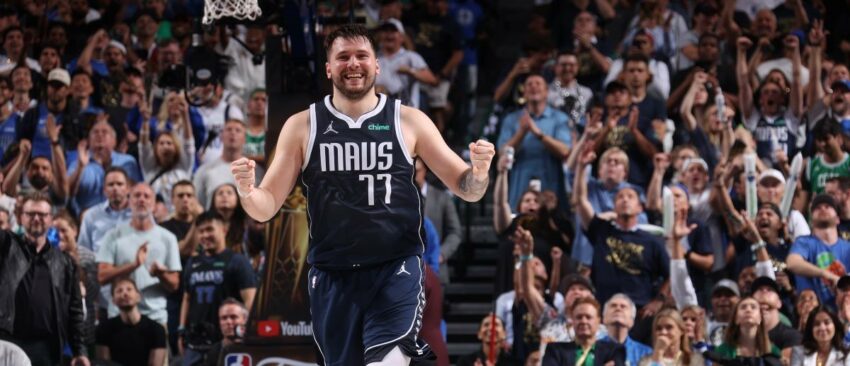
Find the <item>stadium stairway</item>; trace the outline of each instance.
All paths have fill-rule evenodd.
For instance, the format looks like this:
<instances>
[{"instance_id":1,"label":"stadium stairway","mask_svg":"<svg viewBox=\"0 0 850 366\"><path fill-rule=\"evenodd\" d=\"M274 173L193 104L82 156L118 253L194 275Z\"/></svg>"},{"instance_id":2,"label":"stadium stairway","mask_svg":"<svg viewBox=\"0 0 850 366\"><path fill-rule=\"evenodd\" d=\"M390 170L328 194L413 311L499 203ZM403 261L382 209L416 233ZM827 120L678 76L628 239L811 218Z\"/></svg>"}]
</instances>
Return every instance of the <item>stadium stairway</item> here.
<instances>
[{"instance_id":1,"label":"stadium stairway","mask_svg":"<svg viewBox=\"0 0 850 366\"><path fill-rule=\"evenodd\" d=\"M477 351L480 346L477 335L480 322L486 314L493 310L496 296L494 281L496 270L498 240L492 225L492 199L490 193L477 204L459 204L459 212L464 231L465 239L460 248L455 263L450 262L450 266L453 270L451 274L451 282L444 290L445 303L444 318L447 324L447 342L451 363L454 364L459 357Z\"/></svg>"}]
</instances>

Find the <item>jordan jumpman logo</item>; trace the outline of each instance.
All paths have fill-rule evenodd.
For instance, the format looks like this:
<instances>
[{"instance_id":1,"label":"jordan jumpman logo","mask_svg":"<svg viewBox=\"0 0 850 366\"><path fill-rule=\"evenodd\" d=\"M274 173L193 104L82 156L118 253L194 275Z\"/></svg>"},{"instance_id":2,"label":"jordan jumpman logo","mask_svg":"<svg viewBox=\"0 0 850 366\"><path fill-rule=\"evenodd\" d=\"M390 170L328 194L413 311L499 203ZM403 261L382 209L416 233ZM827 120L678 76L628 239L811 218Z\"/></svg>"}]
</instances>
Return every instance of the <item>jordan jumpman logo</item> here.
<instances>
[{"instance_id":1,"label":"jordan jumpman logo","mask_svg":"<svg viewBox=\"0 0 850 366\"><path fill-rule=\"evenodd\" d=\"M333 132L334 134L338 134L338 130L337 132L333 127L333 121L330 121L330 122L327 128L324 132L323 134L328 134L329 132Z\"/></svg>"},{"instance_id":2,"label":"jordan jumpman logo","mask_svg":"<svg viewBox=\"0 0 850 366\"><path fill-rule=\"evenodd\" d=\"M407 275L411 275L412 274L405 269L406 261L404 261L401 266L400 270L396 273L396 275L407 274Z\"/></svg>"}]
</instances>

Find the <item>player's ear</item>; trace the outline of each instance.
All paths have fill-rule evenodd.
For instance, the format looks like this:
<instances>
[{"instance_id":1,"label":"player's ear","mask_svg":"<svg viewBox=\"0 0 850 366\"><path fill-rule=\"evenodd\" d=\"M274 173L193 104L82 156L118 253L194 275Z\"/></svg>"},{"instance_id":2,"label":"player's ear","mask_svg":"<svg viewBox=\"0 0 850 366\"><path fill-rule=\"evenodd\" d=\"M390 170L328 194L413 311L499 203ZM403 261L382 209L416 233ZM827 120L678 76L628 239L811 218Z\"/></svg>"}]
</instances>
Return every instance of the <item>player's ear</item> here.
<instances>
[{"instance_id":1,"label":"player's ear","mask_svg":"<svg viewBox=\"0 0 850 366\"><path fill-rule=\"evenodd\" d=\"M376 76L380 74L381 69L380 64L378 59L376 57L376 60L375 65L376 63L375 74Z\"/></svg>"},{"instance_id":2,"label":"player's ear","mask_svg":"<svg viewBox=\"0 0 850 366\"><path fill-rule=\"evenodd\" d=\"M331 67L329 62L327 62L325 63L326 71L326 75L327 79L332 79Z\"/></svg>"}]
</instances>

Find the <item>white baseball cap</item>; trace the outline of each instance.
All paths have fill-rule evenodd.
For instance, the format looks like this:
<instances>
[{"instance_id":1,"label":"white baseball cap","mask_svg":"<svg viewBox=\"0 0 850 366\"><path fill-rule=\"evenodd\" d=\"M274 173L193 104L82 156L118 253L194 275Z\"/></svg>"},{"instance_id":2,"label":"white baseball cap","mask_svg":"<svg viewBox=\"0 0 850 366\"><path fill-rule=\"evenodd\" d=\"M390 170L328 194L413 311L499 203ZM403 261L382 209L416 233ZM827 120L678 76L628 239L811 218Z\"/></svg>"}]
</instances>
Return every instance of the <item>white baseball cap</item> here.
<instances>
[{"instance_id":1,"label":"white baseball cap","mask_svg":"<svg viewBox=\"0 0 850 366\"><path fill-rule=\"evenodd\" d=\"M686 171L692 164L696 164L700 166L707 172L709 171L708 165L707 164L705 160L701 158L690 158L692 159L687 159L684 163L682 169L682 171Z\"/></svg>"},{"instance_id":2,"label":"white baseball cap","mask_svg":"<svg viewBox=\"0 0 850 366\"><path fill-rule=\"evenodd\" d=\"M784 175L779 171L775 169L769 169L764 171L759 175L758 180L759 183L763 180L767 178L773 178L777 180L782 184L785 184L786 182Z\"/></svg>"},{"instance_id":3,"label":"white baseball cap","mask_svg":"<svg viewBox=\"0 0 850 366\"><path fill-rule=\"evenodd\" d=\"M70 86L71 80L69 73L65 69L57 68L50 71L48 75L47 82L56 81L60 82L66 86Z\"/></svg>"}]
</instances>

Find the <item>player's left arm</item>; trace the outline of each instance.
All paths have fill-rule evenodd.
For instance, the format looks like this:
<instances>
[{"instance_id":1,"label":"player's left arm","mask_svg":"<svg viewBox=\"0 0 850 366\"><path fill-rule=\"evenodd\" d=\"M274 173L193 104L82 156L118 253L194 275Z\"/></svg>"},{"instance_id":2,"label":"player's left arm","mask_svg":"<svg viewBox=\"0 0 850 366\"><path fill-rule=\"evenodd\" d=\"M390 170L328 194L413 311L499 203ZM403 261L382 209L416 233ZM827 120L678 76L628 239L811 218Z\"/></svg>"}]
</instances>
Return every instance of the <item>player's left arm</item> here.
<instances>
[{"instance_id":1,"label":"player's left arm","mask_svg":"<svg viewBox=\"0 0 850 366\"><path fill-rule=\"evenodd\" d=\"M480 200L486 192L489 181L489 170L492 159L495 154L495 148L492 143L482 140L470 144L470 158L472 166L468 166L461 158L450 149L431 120L423 113L416 109L403 106L400 113L403 129L403 137L407 146L413 146L413 156L421 157L425 163L446 185L452 192L464 200L471 202Z\"/></svg>"}]
</instances>

